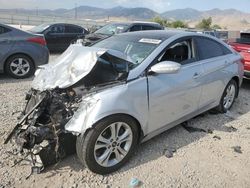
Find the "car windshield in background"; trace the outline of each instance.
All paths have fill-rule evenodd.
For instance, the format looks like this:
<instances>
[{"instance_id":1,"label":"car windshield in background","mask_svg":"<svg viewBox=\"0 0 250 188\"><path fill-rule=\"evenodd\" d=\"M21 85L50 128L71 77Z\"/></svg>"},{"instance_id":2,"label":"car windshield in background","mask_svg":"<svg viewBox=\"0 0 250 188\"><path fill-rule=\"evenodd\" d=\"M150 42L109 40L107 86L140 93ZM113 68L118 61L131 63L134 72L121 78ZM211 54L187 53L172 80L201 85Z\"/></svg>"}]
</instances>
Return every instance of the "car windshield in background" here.
<instances>
[{"instance_id":1,"label":"car windshield in background","mask_svg":"<svg viewBox=\"0 0 250 188\"><path fill-rule=\"evenodd\" d=\"M29 30L30 31L34 33L42 32L50 26L51 25L46 24L42 24L40 25L35 27Z\"/></svg>"},{"instance_id":2,"label":"car windshield in background","mask_svg":"<svg viewBox=\"0 0 250 188\"><path fill-rule=\"evenodd\" d=\"M130 70L136 67L137 66L145 60L158 46L162 41L162 40L151 38L142 38L133 36L127 36L117 35L104 40L97 43L93 45L95 47L116 50L121 52L128 56L133 64L133 66L130 65L129 68Z\"/></svg>"},{"instance_id":3,"label":"car windshield in background","mask_svg":"<svg viewBox=\"0 0 250 188\"><path fill-rule=\"evenodd\" d=\"M110 24L108 25L107 25L96 31L95 33L99 34L110 35L121 33L125 32L128 29L129 25L125 24Z\"/></svg>"}]
</instances>

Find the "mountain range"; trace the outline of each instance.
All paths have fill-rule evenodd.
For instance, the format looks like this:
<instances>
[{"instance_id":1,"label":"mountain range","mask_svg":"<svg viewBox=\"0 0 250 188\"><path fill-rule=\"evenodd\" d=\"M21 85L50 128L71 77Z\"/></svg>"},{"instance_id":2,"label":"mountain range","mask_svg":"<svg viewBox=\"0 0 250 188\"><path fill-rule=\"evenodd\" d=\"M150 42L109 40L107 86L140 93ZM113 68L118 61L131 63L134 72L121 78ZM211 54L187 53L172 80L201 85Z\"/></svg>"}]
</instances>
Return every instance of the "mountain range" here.
<instances>
[{"instance_id":1,"label":"mountain range","mask_svg":"<svg viewBox=\"0 0 250 188\"><path fill-rule=\"evenodd\" d=\"M227 9L223 10L219 9L214 9L206 11L201 11L191 8L171 10L163 13L159 13L147 8L137 7L139 8L126 8L120 6L108 9L94 7L88 6L81 6L74 9L57 9L53 10L45 9L36 10L36 9L31 10L27 9L0 9L0 13L17 14L33 15L48 16L55 16L71 18L75 17L85 19L101 19L105 20L114 18L124 20L149 20L157 16L170 20L181 20L186 22L192 26L197 23L203 18L213 17L213 23L221 25L222 27L226 27L231 29L235 28L240 29L250 29L250 13L243 12L235 9Z\"/></svg>"}]
</instances>

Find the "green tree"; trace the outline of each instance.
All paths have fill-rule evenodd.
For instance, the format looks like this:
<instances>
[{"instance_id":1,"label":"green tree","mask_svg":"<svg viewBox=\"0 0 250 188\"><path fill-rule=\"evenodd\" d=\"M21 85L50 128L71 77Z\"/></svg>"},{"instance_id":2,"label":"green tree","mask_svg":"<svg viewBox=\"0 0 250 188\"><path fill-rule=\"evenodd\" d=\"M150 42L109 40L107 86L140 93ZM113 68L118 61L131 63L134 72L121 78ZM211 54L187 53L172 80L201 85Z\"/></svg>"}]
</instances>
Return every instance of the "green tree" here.
<instances>
[{"instance_id":1,"label":"green tree","mask_svg":"<svg viewBox=\"0 0 250 188\"><path fill-rule=\"evenodd\" d=\"M212 29L215 30L222 29L222 27L217 24L216 24L212 26Z\"/></svg>"},{"instance_id":2,"label":"green tree","mask_svg":"<svg viewBox=\"0 0 250 188\"><path fill-rule=\"evenodd\" d=\"M210 30L212 25L212 18L210 17L206 19L204 17L204 20L203 18L201 22L196 25L196 28L207 30Z\"/></svg>"},{"instance_id":3,"label":"green tree","mask_svg":"<svg viewBox=\"0 0 250 188\"><path fill-rule=\"evenodd\" d=\"M169 27L170 25L170 21L169 23L167 19L160 18L162 17L156 16L158 17L154 17L151 21L158 23L163 26L165 27Z\"/></svg>"},{"instance_id":4,"label":"green tree","mask_svg":"<svg viewBox=\"0 0 250 188\"><path fill-rule=\"evenodd\" d=\"M176 21L175 21L171 23L171 27L176 28L187 28L188 26L185 22L178 20Z\"/></svg>"},{"instance_id":5,"label":"green tree","mask_svg":"<svg viewBox=\"0 0 250 188\"><path fill-rule=\"evenodd\" d=\"M184 22L179 20L171 22L166 19L160 18L162 17L156 16L158 17L154 17L151 21L158 23L165 27L178 28L186 28L189 26Z\"/></svg>"}]
</instances>

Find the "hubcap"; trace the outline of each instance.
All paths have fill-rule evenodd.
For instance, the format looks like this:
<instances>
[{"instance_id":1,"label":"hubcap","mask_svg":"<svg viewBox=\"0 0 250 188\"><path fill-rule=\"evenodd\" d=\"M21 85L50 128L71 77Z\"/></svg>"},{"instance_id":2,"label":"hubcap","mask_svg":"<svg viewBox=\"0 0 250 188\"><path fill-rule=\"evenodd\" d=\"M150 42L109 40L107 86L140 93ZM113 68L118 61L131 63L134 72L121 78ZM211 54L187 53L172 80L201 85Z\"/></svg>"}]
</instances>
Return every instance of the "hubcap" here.
<instances>
[{"instance_id":1,"label":"hubcap","mask_svg":"<svg viewBox=\"0 0 250 188\"><path fill-rule=\"evenodd\" d=\"M115 165L119 163L126 156L130 149L132 144L133 134L131 129L128 124L127 124L123 122L117 122L110 124L99 136L95 144L94 151L94 155L96 162L100 165L104 167L110 167Z\"/></svg>"},{"instance_id":2,"label":"hubcap","mask_svg":"<svg viewBox=\"0 0 250 188\"><path fill-rule=\"evenodd\" d=\"M23 58L17 58L13 60L10 64L10 69L12 73L18 76L23 76L27 74L29 72L30 68L29 62L25 59Z\"/></svg>"},{"instance_id":3,"label":"hubcap","mask_svg":"<svg viewBox=\"0 0 250 188\"><path fill-rule=\"evenodd\" d=\"M229 109L232 105L235 97L236 90L235 85L231 84L232 85L229 85L226 91L226 94L224 98L223 104L225 109Z\"/></svg>"}]
</instances>

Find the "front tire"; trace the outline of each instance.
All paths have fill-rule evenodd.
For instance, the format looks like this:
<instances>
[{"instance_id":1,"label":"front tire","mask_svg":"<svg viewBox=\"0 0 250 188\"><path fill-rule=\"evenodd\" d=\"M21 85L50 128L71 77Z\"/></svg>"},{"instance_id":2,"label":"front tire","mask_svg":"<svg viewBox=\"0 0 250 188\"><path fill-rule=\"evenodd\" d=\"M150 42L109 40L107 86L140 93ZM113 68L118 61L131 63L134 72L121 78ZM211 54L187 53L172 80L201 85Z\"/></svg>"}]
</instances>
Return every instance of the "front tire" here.
<instances>
[{"instance_id":1,"label":"front tire","mask_svg":"<svg viewBox=\"0 0 250 188\"><path fill-rule=\"evenodd\" d=\"M117 170L121 167L128 161L136 146L138 142L138 130L137 123L133 119L128 116L120 115L113 115L102 120L97 123L92 129L88 130L86 134L83 134L78 137L76 145L77 154L81 162L93 172L99 174L106 174L111 173Z\"/></svg>"},{"instance_id":2,"label":"front tire","mask_svg":"<svg viewBox=\"0 0 250 188\"><path fill-rule=\"evenodd\" d=\"M216 110L222 113L225 113L232 107L236 97L238 91L237 91L238 89L237 84L235 80L231 80L227 85L225 89L221 98L219 106L216 109Z\"/></svg>"}]
</instances>

